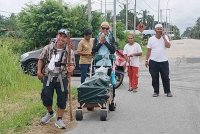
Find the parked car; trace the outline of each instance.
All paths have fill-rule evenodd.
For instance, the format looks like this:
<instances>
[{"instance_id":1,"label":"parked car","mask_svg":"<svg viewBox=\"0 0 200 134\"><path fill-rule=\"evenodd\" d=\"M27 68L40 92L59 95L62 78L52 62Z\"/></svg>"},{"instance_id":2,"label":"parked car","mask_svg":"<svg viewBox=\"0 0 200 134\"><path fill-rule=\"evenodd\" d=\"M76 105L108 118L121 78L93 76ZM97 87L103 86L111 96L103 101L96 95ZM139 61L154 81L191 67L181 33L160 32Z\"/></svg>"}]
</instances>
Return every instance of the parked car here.
<instances>
[{"instance_id":1,"label":"parked car","mask_svg":"<svg viewBox=\"0 0 200 134\"><path fill-rule=\"evenodd\" d=\"M40 54L42 51L42 49L37 50L28 52L27 52L21 55L20 60L21 66L24 72L30 74L28 75L36 76L37 74L37 66L38 58ZM74 72L74 75L80 75L79 60L79 54L78 56L76 49L77 51L78 44L82 38L71 38L72 44L73 46L72 47L74 51L75 55L75 59L76 65Z\"/></svg>"}]
</instances>

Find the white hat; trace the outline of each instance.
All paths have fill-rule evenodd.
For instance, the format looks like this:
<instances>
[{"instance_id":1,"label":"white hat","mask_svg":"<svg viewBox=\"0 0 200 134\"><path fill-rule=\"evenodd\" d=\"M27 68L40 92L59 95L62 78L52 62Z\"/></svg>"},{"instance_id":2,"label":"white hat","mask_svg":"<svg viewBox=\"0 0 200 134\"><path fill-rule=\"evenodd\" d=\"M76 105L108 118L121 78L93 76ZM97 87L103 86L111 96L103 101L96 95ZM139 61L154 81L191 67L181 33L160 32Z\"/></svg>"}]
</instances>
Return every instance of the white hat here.
<instances>
[{"instance_id":1,"label":"white hat","mask_svg":"<svg viewBox=\"0 0 200 134\"><path fill-rule=\"evenodd\" d=\"M159 27L160 28L164 27L161 25L163 24L156 24L155 27L155 29Z\"/></svg>"}]
</instances>

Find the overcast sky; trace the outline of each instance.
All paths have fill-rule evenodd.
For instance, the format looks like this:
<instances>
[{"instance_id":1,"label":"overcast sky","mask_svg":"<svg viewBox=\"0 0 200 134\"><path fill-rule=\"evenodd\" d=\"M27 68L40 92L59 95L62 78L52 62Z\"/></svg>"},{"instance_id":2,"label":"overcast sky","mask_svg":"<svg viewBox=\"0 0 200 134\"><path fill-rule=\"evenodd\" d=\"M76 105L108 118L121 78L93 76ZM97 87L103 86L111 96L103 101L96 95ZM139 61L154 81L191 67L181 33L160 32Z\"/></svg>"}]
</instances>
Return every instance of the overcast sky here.
<instances>
[{"instance_id":1,"label":"overcast sky","mask_svg":"<svg viewBox=\"0 0 200 134\"><path fill-rule=\"evenodd\" d=\"M200 0L160 0L160 4L160 9L163 9L162 15L163 16L159 18L160 22L161 20L166 21L166 11L165 9L170 9L170 11L168 10L167 15L167 19L169 23L169 21L174 25L175 25L180 29L181 33L188 27L193 26L195 25L196 21L200 16L199 12L200 12L199 4L200 6ZM40 0L0 0L0 14L8 16L11 12L18 13L24 6L25 8L25 3L37 4ZM137 7L136 8L137 12L147 9L151 13L148 13L155 16L155 20L158 20L158 2L159 0L136 0L138 2L136 3ZM113 8L113 0L107 0L102 0L103 4L102 5L102 12L105 12L105 1L106 1L106 9L108 10L112 10ZM101 12L101 0L92 0L92 10L100 10ZM62 0L66 3L72 5L79 4L81 3L86 4L86 0ZM125 0L117 0L117 12L119 12L122 8L120 7L120 3L124 3L127 1ZM134 7L134 2L135 0L128 0L129 2L129 9L133 9Z\"/></svg>"}]
</instances>

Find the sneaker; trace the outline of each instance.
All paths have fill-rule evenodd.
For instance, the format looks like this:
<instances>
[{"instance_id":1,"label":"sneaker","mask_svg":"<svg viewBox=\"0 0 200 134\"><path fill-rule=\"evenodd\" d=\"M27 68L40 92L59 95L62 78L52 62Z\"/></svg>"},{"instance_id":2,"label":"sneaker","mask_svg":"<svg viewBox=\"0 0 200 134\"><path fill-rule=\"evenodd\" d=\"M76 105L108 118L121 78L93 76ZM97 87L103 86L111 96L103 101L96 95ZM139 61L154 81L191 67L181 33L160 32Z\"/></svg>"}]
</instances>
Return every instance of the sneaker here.
<instances>
[{"instance_id":1,"label":"sneaker","mask_svg":"<svg viewBox=\"0 0 200 134\"><path fill-rule=\"evenodd\" d=\"M153 96L154 97L158 97L160 95L158 93L154 93Z\"/></svg>"},{"instance_id":2,"label":"sneaker","mask_svg":"<svg viewBox=\"0 0 200 134\"><path fill-rule=\"evenodd\" d=\"M55 122L55 126L61 129L66 129L66 125L64 123L62 119L60 119Z\"/></svg>"},{"instance_id":3,"label":"sneaker","mask_svg":"<svg viewBox=\"0 0 200 134\"><path fill-rule=\"evenodd\" d=\"M173 96L170 91L168 94L167 92L167 97L173 97Z\"/></svg>"},{"instance_id":4,"label":"sneaker","mask_svg":"<svg viewBox=\"0 0 200 134\"><path fill-rule=\"evenodd\" d=\"M42 116L41 122L42 124L46 124L49 123L50 119L54 117L55 115L55 114L54 112L51 116L49 113L50 112L46 113L46 114L43 118Z\"/></svg>"}]
</instances>

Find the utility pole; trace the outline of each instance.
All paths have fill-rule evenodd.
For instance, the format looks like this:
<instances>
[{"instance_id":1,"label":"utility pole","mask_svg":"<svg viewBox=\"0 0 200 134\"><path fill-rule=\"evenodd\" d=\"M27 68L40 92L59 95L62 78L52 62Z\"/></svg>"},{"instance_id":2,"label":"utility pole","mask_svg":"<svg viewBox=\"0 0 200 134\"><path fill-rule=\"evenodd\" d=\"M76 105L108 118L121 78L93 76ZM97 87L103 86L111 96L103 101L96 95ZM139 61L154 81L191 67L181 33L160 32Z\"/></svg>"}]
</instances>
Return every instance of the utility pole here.
<instances>
[{"instance_id":1,"label":"utility pole","mask_svg":"<svg viewBox=\"0 0 200 134\"><path fill-rule=\"evenodd\" d=\"M102 8L103 7L102 4L102 0L101 1L101 15L103 13Z\"/></svg>"},{"instance_id":2,"label":"utility pole","mask_svg":"<svg viewBox=\"0 0 200 134\"><path fill-rule=\"evenodd\" d=\"M136 27L136 0L135 0L134 11L134 33L135 35Z\"/></svg>"},{"instance_id":3,"label":"utility pole","mask_svg":"<svg viewBox=\"0 0 200 134\"><path fill-rule=\"evenodd\" d=\"M87 10L88 16L88 20L90 27L91 25L91 18L92 20L91 13L91 0L88 0L88 5L87 9L89 10Z\"/></svg>"},{"instance_id":4,"label":"utility pole","mask_svg":"<svg viewBox=\"0 0 200 134\"><path fill-rule=\"evenodd\" d=\"M160 15L161 25L163 21L162 18L162 9L160 9Z\"/></svg>"},{"instance_id":5,"label":"utility pole","mask_svg":"<svg viewBox=\"0 0 200 134\"><path fill-rule=\"evenodd\" d=\"M128 0L126 0L126 32L128 29Z\"/></svg>"},{"instance_id":6,"label":"utility pole","mask_svg":"<svg viewBox=\"0 0 200 134\"><path fill-rule=\"evenodd\" d=\"M160 0L158 2L158 24L159 22L160 10Z\"/></svg>"},{"instance_id":7,"label":"utility pole","mask_svg":"<svg viewBox=\"0 0 200 134\"><path fill-rule=\"evenodd\" d=\"M114 9L113 22L113 35L116 41L117 37L116 39L116 0L114 0L114 4L112 5L114 5L113 9Z\"/></svg>"},{"instance_id":8,"label":"utility pole","mask_svg":"<svg viewBox=\"0 0 200 134\"><path fill-rule=\"evenodd\" d=\"M107 16L106 9L106 0L105 1L105 22L107 20Z\"/></svg>"}]
</instances>

